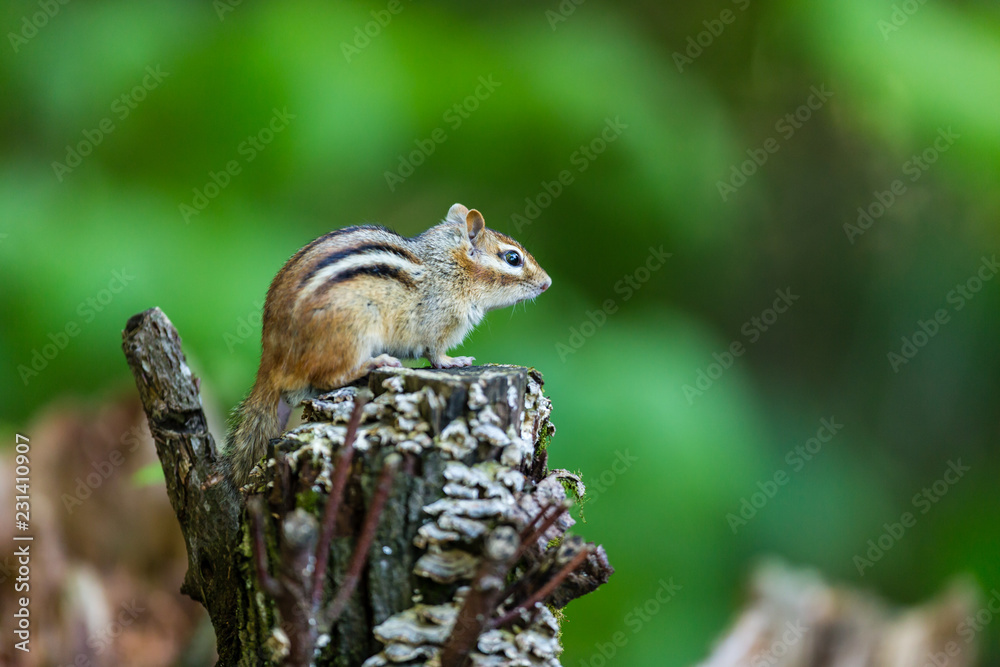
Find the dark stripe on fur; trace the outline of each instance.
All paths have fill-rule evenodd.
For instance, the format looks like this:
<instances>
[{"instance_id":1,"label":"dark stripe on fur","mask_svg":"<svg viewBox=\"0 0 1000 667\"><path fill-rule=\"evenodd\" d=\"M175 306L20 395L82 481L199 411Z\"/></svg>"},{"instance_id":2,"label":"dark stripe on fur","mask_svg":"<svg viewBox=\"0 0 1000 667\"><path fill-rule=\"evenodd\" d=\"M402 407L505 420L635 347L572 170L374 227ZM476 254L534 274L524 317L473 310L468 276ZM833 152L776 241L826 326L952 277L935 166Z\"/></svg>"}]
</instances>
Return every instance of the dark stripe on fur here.
<instances>
[{"instance_id":1,"label":"dark stripe on fur","mask_svg":"<svg viewBox=\"0 0 1000 667\"><path fill-rule=\"evenodd\" d=\"M293 255L283 266L276 275L271 284L272 288L280 282L280 278L287 272L293 269L297 262L311 250L320 244L339 236L363 229L365 226L352 226L329 232L313 240L298 250Z\"/></svg>"},{"instance_id":2,"label":"dark stripe on fur","mask_svg":"<svg viewBox=\"0 0 1000 667\"><path fill-rule=\"evenodd\" d=\"M389 233L402 239L406 239L396 232L380 225L357 225L343 228L329 232L313 240L298 250L286 263L278 273L279 276L296 264L296 262L306 255L310 251L319 245L325 242L344 235L363 230L375 230ZM274 285L277 281L277 275L275 279Z\"/></svg>"},{"instance_id":3,"label":"dark stripe on fur","mask_svg":"<svg viewBox=\"0 0 1000 667\"><path fill-rule=\"evenodd\" d=\"M302 247L291 259L296 260L302 257L312 249L322 243L342 235L351 233L363 229L369 226L350 226L344 228L332 231L317 238Z\"/></svg>"},{"instance_id":4,"label":"dark stripe on fur","mask_svg":"<svg viewBox=\"0 0 1000 667\"><path fill-rule=\"evenodd\" d=\"M323 269L343 259L352 255L379 252L388 252L416 264L422 263L418 258L408 251L397 246L381 243L369 243L336 251L324 257L312 267L308 273L300 280L299 288L305 286L307 282Z\"/></svg>"},{"instance_id":5,"label":"dark stripe on fur","mask_svg":"<svg viewBox=\"0 0 1000 667\"><path fill-rule=\"evenodd\" d=\"M369 276L396 280L409 289L414 289L416 286L413 280L407 272L396 267L384 264L371 264L373 265L360 266L349 269L336 274L326 281L316 290L315 295L320 295L335 284L345 282L361 276Z\"/></svg>"}]
</instances>

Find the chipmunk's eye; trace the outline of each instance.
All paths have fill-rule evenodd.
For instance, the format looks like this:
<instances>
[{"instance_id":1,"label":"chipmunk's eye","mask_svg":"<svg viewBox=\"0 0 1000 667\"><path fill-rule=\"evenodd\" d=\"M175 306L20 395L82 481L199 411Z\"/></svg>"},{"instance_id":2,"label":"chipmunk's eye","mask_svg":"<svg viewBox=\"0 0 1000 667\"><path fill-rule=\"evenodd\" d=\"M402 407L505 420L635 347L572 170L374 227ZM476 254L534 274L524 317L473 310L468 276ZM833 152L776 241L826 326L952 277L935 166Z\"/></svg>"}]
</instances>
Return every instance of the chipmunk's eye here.
<instances>
[{"instance_id":1,"label":"chipmunk's eye","mask_svg":"<svg viewBox=\"0 0 1000 667\"><path fill-rule=\"evenodd\" d=\"M519 253L513 250L509 250L502 254L503 260L513 267L519 267L522 263L522 259Z\"/></svg>"}]
</instances>

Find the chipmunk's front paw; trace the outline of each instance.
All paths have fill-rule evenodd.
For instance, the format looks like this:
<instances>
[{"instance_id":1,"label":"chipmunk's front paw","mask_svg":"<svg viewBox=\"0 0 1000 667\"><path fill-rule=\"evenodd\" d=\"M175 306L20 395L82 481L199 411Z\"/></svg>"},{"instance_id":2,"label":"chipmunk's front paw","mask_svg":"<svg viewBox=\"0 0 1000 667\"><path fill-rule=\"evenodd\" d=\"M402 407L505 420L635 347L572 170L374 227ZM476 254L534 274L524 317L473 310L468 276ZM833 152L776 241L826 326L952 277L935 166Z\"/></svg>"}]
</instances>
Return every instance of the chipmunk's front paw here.
<instances>
[{"instance_id":1,"label":"chipmunk's front paw","mask_svg":"<svg viewBox=\"0 0 1000 667\"><path fill-rule=\"evenodd\" d=\"M454 368L471 366L475 360L475 358L470 356L454 357L450 357L446 355L442 355L438 357L430 359L431 365L435 368Z\"/></svg>"}]
</instances>

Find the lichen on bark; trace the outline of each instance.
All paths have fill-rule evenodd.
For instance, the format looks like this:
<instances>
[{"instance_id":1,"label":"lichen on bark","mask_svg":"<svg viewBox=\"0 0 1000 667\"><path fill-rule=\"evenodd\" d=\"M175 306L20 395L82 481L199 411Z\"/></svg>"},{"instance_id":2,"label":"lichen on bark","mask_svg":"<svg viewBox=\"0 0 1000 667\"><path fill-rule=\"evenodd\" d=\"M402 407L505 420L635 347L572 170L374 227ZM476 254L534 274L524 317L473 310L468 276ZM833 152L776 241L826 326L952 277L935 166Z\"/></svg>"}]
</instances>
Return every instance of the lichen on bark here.
<instances>
[{"instance_id":1,"label":"lichen on bark","mask_svg":"<svg viewBox=\"0 0 1000 667\"><path fill-rule=\"evenodd\" d=\"M189 568L184 590L207 606L218 636L220 664L413 665L557 665L560 651L558 621L545 604L558 607L604 583L612 571L602 549L565 536L573 522L566 511L566 484L581 484L570 472L548 470L545 440L552 435L551 406L538 371L516 366L491 366L446 370L381 368L357 384L305 402L304 424L274 440L249 485L252 513L224 494L215 471L218 454L201 412L197 381L186 366L176 331L158 308L131 318L122 341L142 396L167 480L167 489L188 544ZM329 495L355 403L361 393L373 398L361 408L343 500L337 506L317 608L295 600L296 590L307 599L318 557L303 546L319 544ZM331 616L331 602L353 577L358 585ZM363 560L354 557L358 542L371 538Z\"/></svg>"}]
</instances>

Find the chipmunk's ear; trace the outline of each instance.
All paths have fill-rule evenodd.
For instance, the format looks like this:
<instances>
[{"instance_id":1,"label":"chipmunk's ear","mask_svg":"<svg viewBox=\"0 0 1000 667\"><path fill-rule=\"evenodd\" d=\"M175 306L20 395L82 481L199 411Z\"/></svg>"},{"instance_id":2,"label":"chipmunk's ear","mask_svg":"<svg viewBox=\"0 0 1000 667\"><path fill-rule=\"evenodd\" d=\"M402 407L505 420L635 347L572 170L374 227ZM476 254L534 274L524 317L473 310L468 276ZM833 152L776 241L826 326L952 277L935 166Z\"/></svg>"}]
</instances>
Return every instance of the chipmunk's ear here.
<instances>
[{"instance_id":1,"label":"chipmunk's ear","mask_svg":"<svg viewBox=\"0 0 1000 667\"><path fill-rule=\"evenodd\" d=\"M478 210L473 209L468 211L465 219L468 233L468 238L473 246L478 246L481 242L484 236L483 232L485 228L485 222L483 216Z\"/></svg>"},{"instance_id":2,"label":"chipmunk's ear","mask_svg":"<svg viewBox=\"0 0 1000 667\"><path fill-rule=\"evenodd\" d=\"M461 224L464 223L469 212L469 209L460 203L455 203L449 210L446 219L447 221Z\"/></svg>"}]
</instances>

